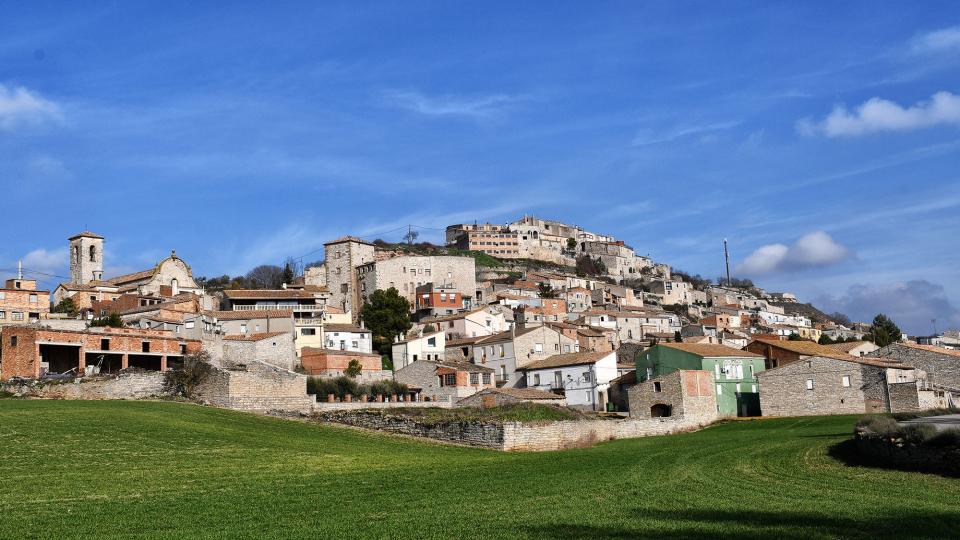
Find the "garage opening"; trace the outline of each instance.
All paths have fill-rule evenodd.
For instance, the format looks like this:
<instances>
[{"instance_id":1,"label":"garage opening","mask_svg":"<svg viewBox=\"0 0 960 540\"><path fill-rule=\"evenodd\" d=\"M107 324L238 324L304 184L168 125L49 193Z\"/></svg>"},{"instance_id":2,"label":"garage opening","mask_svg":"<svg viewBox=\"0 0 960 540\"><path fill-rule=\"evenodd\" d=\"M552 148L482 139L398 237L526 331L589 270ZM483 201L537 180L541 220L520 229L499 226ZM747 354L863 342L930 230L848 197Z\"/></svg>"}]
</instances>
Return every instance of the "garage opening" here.
<instances>
[{"instance_id":1,"label":"garage opening","mask_svg":"<svg viewBox=\"0 0 960 540\"><path fill-rule=\"evenodd\" d=\"M153 371L161 371L161 356L156 356L129 354L128 357L128 366Z\"/></svg>"},{"instance_id":2,"label":"garage opening","mask_svg":"<svg viewBox=\"0 0 960 540\"><path fill-rule=\"evenodd\" d=\"M672 416L672 406L665 404L654 404L651 408L651 417L668 417Z\"/></svg>"},{"instance_id":3,"label":"garage opening","mask_svg":"<svg viewBox=\"0 0 960 540\"><path fill-rule=\"evenodd\" d=\"M116 373L120 371L122 367L122 354L95 353L87 353L85 359L86 366L99 366L101 374Z\"/></svg>"},{"instance_id":4,"label":"garage opening","mask_svg":"<svg viewBox=\"0 0 960 540\"><path fill-rule=\"evenodd\" d=\"M170 355L172 356L167 356L167 369L169 370L182 369L184 364L184 360L182 356L174 356Z\"/></svg>"},{"instance_id":5,"label":"garage opening","mask_svg":"<svg viewBox=\"0 0 960 540\"><path fill-rule=\"evenodd\" d=\"M39 349L42 362L48 364L45 372L52 373L63 373L70 372L75 373L79 370L80 350L79 346L54 345L50 344L40 344Z\"/></svg>"}]
</instances>

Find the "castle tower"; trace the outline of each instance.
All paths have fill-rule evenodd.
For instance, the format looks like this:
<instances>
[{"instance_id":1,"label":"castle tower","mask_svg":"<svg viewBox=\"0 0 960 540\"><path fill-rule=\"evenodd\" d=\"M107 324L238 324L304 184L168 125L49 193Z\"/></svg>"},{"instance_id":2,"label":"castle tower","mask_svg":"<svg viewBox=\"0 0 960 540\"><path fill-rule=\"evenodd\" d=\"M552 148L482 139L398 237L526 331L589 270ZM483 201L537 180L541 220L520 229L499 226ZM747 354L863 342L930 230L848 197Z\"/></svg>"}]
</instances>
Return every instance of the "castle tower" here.
<instances>
[{"instance_id":1,"label":"castle tower","mask_svg":"<svg viewBox=\"0 0 960 540\"><path fill-rule=\"evenodd\" d=\"M352 312L353 320L358 318L360 306L356 267L375 260L375 249L374 245L359 238L347 236L325 243L325 254L326 278L328 289L331 294L330 305Z\"/></svg>"},{"instance_id":2,"label":"castle tower","mask_svg":"<svg viewBox=\"0 0 960 540\"><path fill-rule=\"evenodd\" d=\"M104 237L91 232L84 231L70 238L70 261L71 283L77 285L85 284L95 280L101 280L103 269L103 249Z\"/></svg>"}]
</instances>

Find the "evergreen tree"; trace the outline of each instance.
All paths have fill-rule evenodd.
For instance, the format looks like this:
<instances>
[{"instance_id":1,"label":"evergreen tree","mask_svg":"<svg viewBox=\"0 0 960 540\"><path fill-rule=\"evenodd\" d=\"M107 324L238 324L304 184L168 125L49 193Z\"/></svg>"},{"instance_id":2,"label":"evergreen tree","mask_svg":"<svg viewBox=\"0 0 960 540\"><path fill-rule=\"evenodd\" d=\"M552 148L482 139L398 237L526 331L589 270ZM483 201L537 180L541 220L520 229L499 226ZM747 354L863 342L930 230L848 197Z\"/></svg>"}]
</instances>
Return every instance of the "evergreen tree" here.
<instances>
[{"instance_id":1,"label":"evergreen tree","mask_svg":"<svg viewBox=\"0 0 960 540\"><path fill-rule=\"evenodd\" d=\"M394 336L405 334L412 326L409 316L410 305L407 299L399 295L397 288L391 287L385 291L381 289L375 290L361 308L360 317L374 336L374 341L378 346L378 350L385 354L389 353Z\"/></svg>"},{"instance_id":2,"label":"evergreen tree","mask_svg":"<svg viewBox=\"0 0 960 540\"><path fill-rule=\"evenodd\" d=\"M864 339L872 342L880 347L884 347L901 339L902 333L898 326L884 314L878 314L875 317L868 333L864 335Z\"/></svg>"}]
</instances>

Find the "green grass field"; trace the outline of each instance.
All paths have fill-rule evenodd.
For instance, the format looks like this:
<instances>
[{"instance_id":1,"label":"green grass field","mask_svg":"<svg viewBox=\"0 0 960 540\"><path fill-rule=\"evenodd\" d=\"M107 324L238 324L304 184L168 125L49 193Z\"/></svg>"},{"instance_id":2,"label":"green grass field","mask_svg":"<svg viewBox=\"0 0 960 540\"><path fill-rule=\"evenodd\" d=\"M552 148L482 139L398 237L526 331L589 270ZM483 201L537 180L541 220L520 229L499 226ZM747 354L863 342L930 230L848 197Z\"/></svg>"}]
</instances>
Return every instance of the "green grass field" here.
<instances>
[{"instance_id":1,"label":"green grass field","mask_svg":"<svg viewBox=\"0 0 960 540\"><path fill-rule=\"evenodd\" d=\"M691 434L609 442L592 448L553 453L519 454L428 444L419 441L175 403L0 400L0 537L305 537L314 538L357 537L423 538L560 537L777 537L802 538L844 536L956 537L960 532L960 481L931 475L846 466L836 444L849 438L854 417L840 417L734 422Z\"/></svg>"}]
</instances>

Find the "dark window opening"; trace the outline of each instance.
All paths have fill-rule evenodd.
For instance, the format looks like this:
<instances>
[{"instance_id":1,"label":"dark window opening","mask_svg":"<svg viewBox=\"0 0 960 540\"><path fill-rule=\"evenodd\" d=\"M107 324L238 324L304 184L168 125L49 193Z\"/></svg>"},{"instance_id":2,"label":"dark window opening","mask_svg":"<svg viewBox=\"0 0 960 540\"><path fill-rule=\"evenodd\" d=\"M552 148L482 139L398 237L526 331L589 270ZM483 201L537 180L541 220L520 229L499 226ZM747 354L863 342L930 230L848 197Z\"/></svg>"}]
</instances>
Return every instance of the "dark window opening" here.
<instances>
[{"instance_id":1,"label":"dark window opening","mask_svg":"<svg viewBox=\"0 0 960 540\"><path fill-rule=\"evenodd\" d=\"M660 382L654 382L654 391L656 392L660 392L662 391L661 384Z\"/></svg>"},{"instance_id":2,"label":"dark window opening","mask_svg":"<svg viewBox=\"0 0 960 540\"><path fill-rule=\"evenodd\" d=\"M100 349L106 351L106 350L110 350L110 341L111 340L104 338L100 340Z\"/></svg>"},{"instance_id":3,"label":"dark window opening","mask_svg":"<svg viewBox=\"0 0 960 540\"><path fill-rule=\"evenodd\" d=\"M145 352L146 353L150 352L150 343L146 341L145 340L142 344L141 352Z\"/></svg>"},{"instance_id":4,"label":"dark window opening","mask_svg":"<svg viewBox=\"0 0 960 540\"><path fill-rule=\"evenodd\" d=\"M665 404L656 404L651 407L651 417L670 417L672 414L672 406Z\"/></svg>"}]
</instances>

